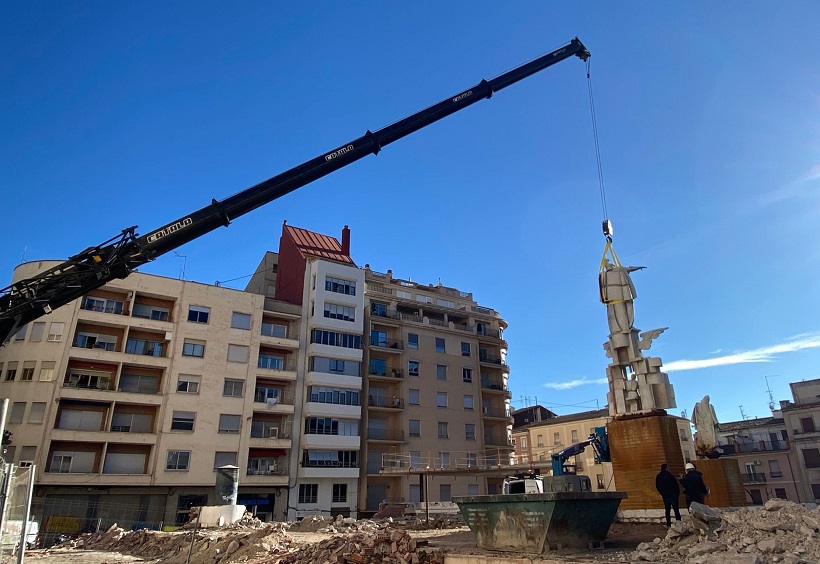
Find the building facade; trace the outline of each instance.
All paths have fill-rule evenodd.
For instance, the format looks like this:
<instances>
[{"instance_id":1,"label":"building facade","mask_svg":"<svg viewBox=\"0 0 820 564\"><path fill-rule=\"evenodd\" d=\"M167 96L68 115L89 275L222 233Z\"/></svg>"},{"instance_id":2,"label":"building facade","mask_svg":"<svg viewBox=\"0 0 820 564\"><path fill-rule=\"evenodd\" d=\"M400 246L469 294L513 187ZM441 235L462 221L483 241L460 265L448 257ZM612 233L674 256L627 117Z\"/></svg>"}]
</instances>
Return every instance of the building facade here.
<instances>
[{"instance_id":1,"label":"building facade","mask_svg":"<svg viewBox=\"0 0 820 564\"><path fill-rule=\"evenodd\" d=\"M793 401L780 401L780 407L791 450L797 493L801 502L820 502L820 378L798 382L790 383Z\"/></svg>"},{"instance_id":2,"label":"building facade","mask_svg":"<svg viewBox=\"0 0 820 564\"><path fill-rule=\"evenodd\" d=\"M471 295L441 286L423 286L358 267L349 256L350 235L346 227L339 239L284 225L278 253L267 252L245 291L138 273L110 283L24 327L0 349L0 395L11 399L6 428L14 434L5 451L5 461L37 467L34 508L44 534L77 533L117 521L120 525L175 526L187 521L191 506L222 503L215 491L216 468L237 467L240 502L264 520L296 519L311 514L356 516L377 510L381 501L446 500L452 495L494 492L501 479L453 476L436 479L426 492L412 473L384 475L385 460L467 469L490 459L509 462L512 445L504 322L495 311L477 306ZM56 263L35 261L15 268L14 281L28 277Z\"/></svg>"}]
</instances>

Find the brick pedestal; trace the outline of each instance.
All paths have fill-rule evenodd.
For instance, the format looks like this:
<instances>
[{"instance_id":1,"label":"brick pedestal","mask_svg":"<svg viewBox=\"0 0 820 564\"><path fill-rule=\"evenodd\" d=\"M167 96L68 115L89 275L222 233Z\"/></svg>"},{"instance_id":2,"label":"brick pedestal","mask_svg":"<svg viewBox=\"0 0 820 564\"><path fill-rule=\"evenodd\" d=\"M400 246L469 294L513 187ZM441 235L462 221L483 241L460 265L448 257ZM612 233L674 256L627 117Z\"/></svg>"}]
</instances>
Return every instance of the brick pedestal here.
<instances>
[{"instance_id":1,"label":"brick pedestal","mask_svg":"<svg viewBox=\"0 0 820 564\"><path fill-rule=\"evenodd\" d=\"M693 462L698 470L702 473L704 481L710 491L705 500L706 504L713 507L738 507L747 505L746 498L739 467L737 460L720 458L718 459L700 459Z\"/></svg>"},{"instance_id":2,"label":"brick pedestal","mask_svg":"<svg viewBox=\"0 0 820 564\"><path fill-rule=\"evenodd\" d=\"M663 502L655 487L655 478L663 463L668 464L670 472L676 476L684 472L684 463L677 426L675 419L660 411L656 413L614 420L607 424L607 430L610 448L615 485L618 491L626 491L629 497L620 503L620 510L651 509L663 509ZM681 496L681 507L685 506L685 499Z\"/></svg>"}]
</instances>

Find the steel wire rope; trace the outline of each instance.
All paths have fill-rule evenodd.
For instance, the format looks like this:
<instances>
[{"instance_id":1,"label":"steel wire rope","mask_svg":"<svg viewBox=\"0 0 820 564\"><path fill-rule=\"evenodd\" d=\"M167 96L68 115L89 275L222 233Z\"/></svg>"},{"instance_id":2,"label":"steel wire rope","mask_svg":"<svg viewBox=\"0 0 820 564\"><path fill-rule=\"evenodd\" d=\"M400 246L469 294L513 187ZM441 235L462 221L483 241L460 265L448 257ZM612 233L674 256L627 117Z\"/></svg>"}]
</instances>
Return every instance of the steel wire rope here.
<instances>
[{"instance_id":1,"label":"steel wire rope","mask_svg":"<svg viewBox=\"0 0 820 564\"><path fill-rule=\"evenodd\" d=\"M605 187L601 161L599 137L594 102L594 98L592 85L590 68L591 60L587 59L586 63L589 101L594 142L598 179L603 217L605 223L608 219L608 212L606 198Z\"/></svg>"}]
</instances>

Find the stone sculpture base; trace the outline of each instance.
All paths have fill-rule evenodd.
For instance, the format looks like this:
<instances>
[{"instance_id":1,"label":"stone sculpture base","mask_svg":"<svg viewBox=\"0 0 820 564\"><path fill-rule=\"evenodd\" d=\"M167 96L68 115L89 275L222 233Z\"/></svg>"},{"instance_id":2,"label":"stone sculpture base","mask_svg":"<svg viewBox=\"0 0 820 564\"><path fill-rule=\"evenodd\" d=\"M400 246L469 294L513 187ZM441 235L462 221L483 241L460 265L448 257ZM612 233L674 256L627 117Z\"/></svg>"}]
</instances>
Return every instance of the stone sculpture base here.
<instances>
[{"instance_id":1,"label":"stone sculpture base","mask_svg":"<svg viewBox=\"0 0 820 564\"><path fill-rule=\"evenodd\" d=\"M655 488L655 478L660 469L661 464L666 463L674 477L684 472L684 462L676 420L668 415L662 409L648 414L622 416L608 423L607 427L615 485L618 491L626 491L629 497L620 503L620 510L653 509L663 509L662 499ZM685 500L681 495L680 506L685 507Z\"/></svg>"},{"instance_id":2,"label":"stone sculpture base","mask_svg":"<svg viewBox=\"0 0 820 564\"><path fill-rule=\"evenodd\" d=\"M710 491L705 500L706 505L713 507L739 507L748 505L737 459L719 458L720 459L699 459L693 462L698 470L703 474L704 481Z\"/></svg>"}]
</instances>

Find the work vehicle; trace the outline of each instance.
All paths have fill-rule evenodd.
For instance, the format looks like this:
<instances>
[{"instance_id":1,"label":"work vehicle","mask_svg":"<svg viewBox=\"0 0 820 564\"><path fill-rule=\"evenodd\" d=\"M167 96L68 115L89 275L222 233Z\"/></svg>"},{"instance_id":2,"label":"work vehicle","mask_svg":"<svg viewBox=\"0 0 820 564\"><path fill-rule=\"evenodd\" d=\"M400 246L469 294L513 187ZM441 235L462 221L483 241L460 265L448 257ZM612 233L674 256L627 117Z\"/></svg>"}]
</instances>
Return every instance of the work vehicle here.
<instances>
[{"instance_id":1,"label":"work vehicle","mask_svg":"<svg viewBox=\"0 0 820 564\"><path fill-rule=\"evenodd\" d=\"M576 56L586 61L591 54L576 37L568 44L489 80L485 80L438 103L374 132L368 130L364 135L221 201L214 200L208 205L141 236L137 235L135 226L126 229L120 234L98 245L90 247L61 263L33 277L18 281L0 291L0 344L28 323L117 278L124 278L138 267L219 227L229 225L234 219L346 166L370 154L378 154L383 147L473 104L562 60Z\"/></svg>"},{"instance_id":2,"label":"work vehicle","mask_svg":"<svg viewBox=\"0 0 820 564\"><path fill-rule=\"evenodd\" d=\"M588 446L592 446L594 453L596 463L607 462L611 462L611 457L609 447L608 439L605 427L596 427L586 440L572 445L562 450L551 455L552 465L552 476L559 476L569 474L575 474L575 466L566 463L570 458L584 452Z\"/></svg>"}]
</instances>

